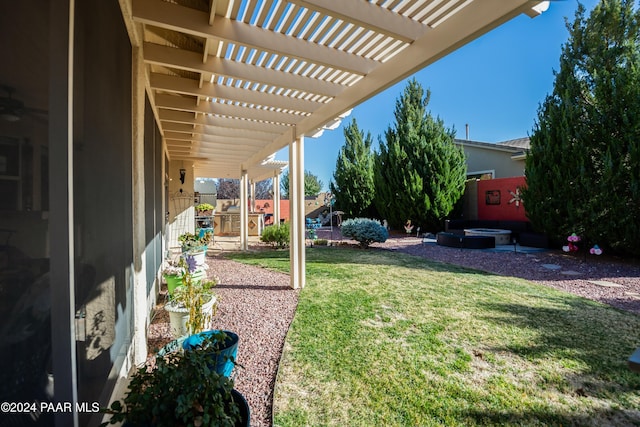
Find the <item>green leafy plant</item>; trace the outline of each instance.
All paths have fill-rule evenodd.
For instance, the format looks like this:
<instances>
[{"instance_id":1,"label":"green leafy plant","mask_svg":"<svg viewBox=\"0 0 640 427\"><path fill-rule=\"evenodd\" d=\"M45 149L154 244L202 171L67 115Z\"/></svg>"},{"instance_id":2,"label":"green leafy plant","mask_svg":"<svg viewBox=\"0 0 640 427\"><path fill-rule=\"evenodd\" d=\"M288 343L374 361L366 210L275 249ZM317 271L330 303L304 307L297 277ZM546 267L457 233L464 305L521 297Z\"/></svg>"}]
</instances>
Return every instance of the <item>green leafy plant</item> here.
<instances>
[{"instance_id":1,"label":"green leafy plant","mask_svg":"<svg viewBox=\"0 0 640 427\"><path fill-rule=\"evenodd\" d=\"M103 423L100 427L125 421L135 426L173 427L178 426L235 426L241 419L240 409L233 396L234 381L230 378L215 372L211 363L212 353L218 352L214 341L223 342L217 335L211 335L209 343L189 350L171 352L167 354L158 355L135 372L129 385L128 391L123 401L115 401L109 408L103 409L103 413L112 414L110 421Z\"/></svg>"},{"instance_id":2,"label":"green leafy plant","mask_svg":"<svg viewBox=\"0 0 640 427\"><path fill-rule=\"evenodd\" d=\"M182 258L176 260L166 259L162 270L162 274L166 276L180 276L180 277L184 275L186 271L186 265L180 261L182 261Z\"/></svg>"},{"instance_id":3,"label":"green leafy plant","mask_svg":"<svg viewBox=\"0 0 640 427\"><path fill-rule=\"evenodd\" d=\"M208 232L203 237L199 237L199 236L193 233L188 232L182 234L177 238L180 243L183 251L188 251L199 250L203 248L208 245L211 239L212 233Z\"/></svg>"},{"instance_id":4,"label":"green leafy plant","mask_svg":"<svg viewBox=\"0 0 640 427\"><path fill-rule=\"evenodd\" d=\"M213 211L214 207L214 206L208 203L204 203L200 204L195 207L196 211L200 213L208 211Z\"/></svg>"},{"instance_id":5,"label":"green leafy plant","mask_svg":"<svg viewBox=\"0 0 640 427\"><path fill-rule=\"evenodd\" d=\"M341 232L343 236L349 237L359 242L360 246L366 248L373 242L385 242L388 237L388 232L382 224L376 220L364 218L356 218L354 219L349 219L343 222L341 228Z\"/></svg>"},{"instance_id":6,"label":"green leafy plant","mask_svg":"<svg viewBox=\"0 0 640 427\"><path fill-rule=\"evenodd\" d=\"M286 222L279 225L274 225L268 226L264 228L261 237L261 241L272 245L279 248L284 248L288 246L290 238L290 224Z\"/></svg>"},{"instance_id":7,"label":"green leafy plant","mask_svg":"<svg viewBox=\"0 0 640 427\"><path fill-rule=\"evenodd\" d=\"M186 325L188 333L192 334L200 332L204 330L215 313L217 308L217 301L213 307L213 313L210 315L203 310L203 306L208 303L211 299L216 297L212 290L220 280L215 276L210 280L201 280L194 278L193 273L198 269L192 256L185 256L180 262L186 273L182 277L182 285L176 288L172 297L172 303L184 307L188 310L189 318Z\"/></svg>"}]
</instances>

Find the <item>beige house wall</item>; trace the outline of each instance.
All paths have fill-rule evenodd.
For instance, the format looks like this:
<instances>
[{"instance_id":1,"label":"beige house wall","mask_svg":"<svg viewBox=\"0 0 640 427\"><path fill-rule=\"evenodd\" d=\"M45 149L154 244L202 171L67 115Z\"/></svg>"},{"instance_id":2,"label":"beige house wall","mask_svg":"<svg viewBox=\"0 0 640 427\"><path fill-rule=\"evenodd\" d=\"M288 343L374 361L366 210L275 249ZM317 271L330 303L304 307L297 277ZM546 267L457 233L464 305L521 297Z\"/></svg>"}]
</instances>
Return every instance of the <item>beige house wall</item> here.
<instances>
[{"instance_id":1,"label":"beige house wall","mask_svg":"<svg viewBox=\"0 0 640 427\"><path fill-rule=\"evenodd\" d=\"M524 176L525 164L524 159L520 160L514 160L511 158L514 153L510 151L504 151L496 149L488 149L484 147L479 147L464 145L463 148L467 161L467 175L488 172L493 172L493 178L502 178L520 176Z\"/></svg>"}]
</instances>

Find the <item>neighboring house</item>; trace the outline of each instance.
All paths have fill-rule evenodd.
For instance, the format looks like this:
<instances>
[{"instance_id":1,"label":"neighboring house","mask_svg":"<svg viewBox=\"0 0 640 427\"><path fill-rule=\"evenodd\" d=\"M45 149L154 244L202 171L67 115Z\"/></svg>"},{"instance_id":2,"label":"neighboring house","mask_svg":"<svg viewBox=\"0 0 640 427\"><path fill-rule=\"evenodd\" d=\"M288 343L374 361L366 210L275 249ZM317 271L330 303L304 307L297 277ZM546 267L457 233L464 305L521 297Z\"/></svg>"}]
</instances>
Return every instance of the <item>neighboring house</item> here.
<instances>
[{"instance_id":1,"label":"neighboring house","mask_svg":"<svg viewBox=\"0 0 640 427\"><path fill-rule=\"evenodd\" d=\"M209 179L197 178L194 183L195 201L197 203L207 203L217 206L217 194L216 183L214 179Z\"/></svg>"},{"instance_id":2,"label":"neighboring house","mask_svg":"<svg viewBox=\"0 0 640 427\"><path fill-rule=\"evenodd\" d=\"M529 142L529 137L516 139L497 143L490 143L468 140L455 139L453 143L463 148L467 161L467 178L485 179L502 178L524 176L525 163L526 153L530 147Z\"/></svg>"}]
</instances>

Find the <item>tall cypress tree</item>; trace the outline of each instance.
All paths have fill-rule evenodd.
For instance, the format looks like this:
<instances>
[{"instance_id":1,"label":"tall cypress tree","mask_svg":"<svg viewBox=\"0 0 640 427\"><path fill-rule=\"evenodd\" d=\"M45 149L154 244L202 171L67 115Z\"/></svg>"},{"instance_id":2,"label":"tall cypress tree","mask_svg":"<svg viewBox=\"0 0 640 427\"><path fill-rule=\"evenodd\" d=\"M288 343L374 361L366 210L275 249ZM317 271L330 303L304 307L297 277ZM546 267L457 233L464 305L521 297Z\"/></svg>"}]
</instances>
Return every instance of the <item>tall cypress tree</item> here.
<instances>
[{"instance_id":1,"label":"tall cypress tree","mask_svg":"<svg viewBox=\"0 0 640 427\"><path fill-rule=\"evenodd\" d=\"M380 151L375 155L374 178L376 191L375 204L380 214L394 227L400 227L409 219L426 231L436 231L442 229L444 220L463 193L466 176L466 165L463 151L454 145L455 130L445 128L444 123L440 118L434 119L427 110L430 95L430 91L425 92L417 80L411 79L400 98L396 100L395 114L395 126L389 127L385 133L385 140L380 140Z\"/></svg>"},{"instance_id":2,"label":"tall cypress tree","mask_svg":"<svg viewBox=\"0 0 640 427\"><path fill-rule=\"evenodd\" d=\"M603 0L594 8L589 17L585 18L585 8L579 4L573 23L567 25L570 37L563 47L553 92L541 105L531 139L531 149L526 162L527 189L522 194L529 218L538 228L560 241L573 232L583 235L590 244L596 243L619 251L640 254L640 132L640 14L631 0Z\"/></svg>"},{"instance_id":3,"label":"tall cypress tree","mask_svg":"<svg viewBox=\"0 0 640 427\"><path fill-rule=\"evenodd\" d=\"M375 191L373 179L373 154L371 148L373 141L370 132L365 136L363 131L359 129L354 117L351 123L344 128L345 145L341 149L338 156L331 186L331 190L335 195L337 208L345 212L346 216L350 218L365 216L369 213L369 208L372 203Z\"/></svg>"}]
</instances>

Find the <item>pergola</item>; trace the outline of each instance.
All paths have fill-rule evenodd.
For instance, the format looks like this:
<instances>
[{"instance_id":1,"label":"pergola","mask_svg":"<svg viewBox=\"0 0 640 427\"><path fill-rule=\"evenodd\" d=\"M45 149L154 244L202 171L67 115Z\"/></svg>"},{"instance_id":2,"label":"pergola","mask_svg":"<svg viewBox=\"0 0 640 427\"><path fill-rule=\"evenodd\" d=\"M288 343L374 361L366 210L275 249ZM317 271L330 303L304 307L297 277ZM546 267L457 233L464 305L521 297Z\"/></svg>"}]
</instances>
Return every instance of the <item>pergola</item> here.
<instances>
[{"instance_id":1,"label":"pergola","mask_svg":"<svg viewBox=\"0 0 640 427\"><path fill-rule=\"evenodd\" d=\"M193 161L196 176L219 178L239 178L241 182L241 247L247 246L247 183L278 176L283 162L273 162L273 155L284 147L289 146L291 217L291 284L293 288L304 286L304 137L318 137L325 129L334 129L353 107L519 14L535 17L547 9L549 2L532 0L129 0L120 0L132 42L143 54L139 72L144 74L146 89L170 159Z\"/></svg>"}]
</instances>

